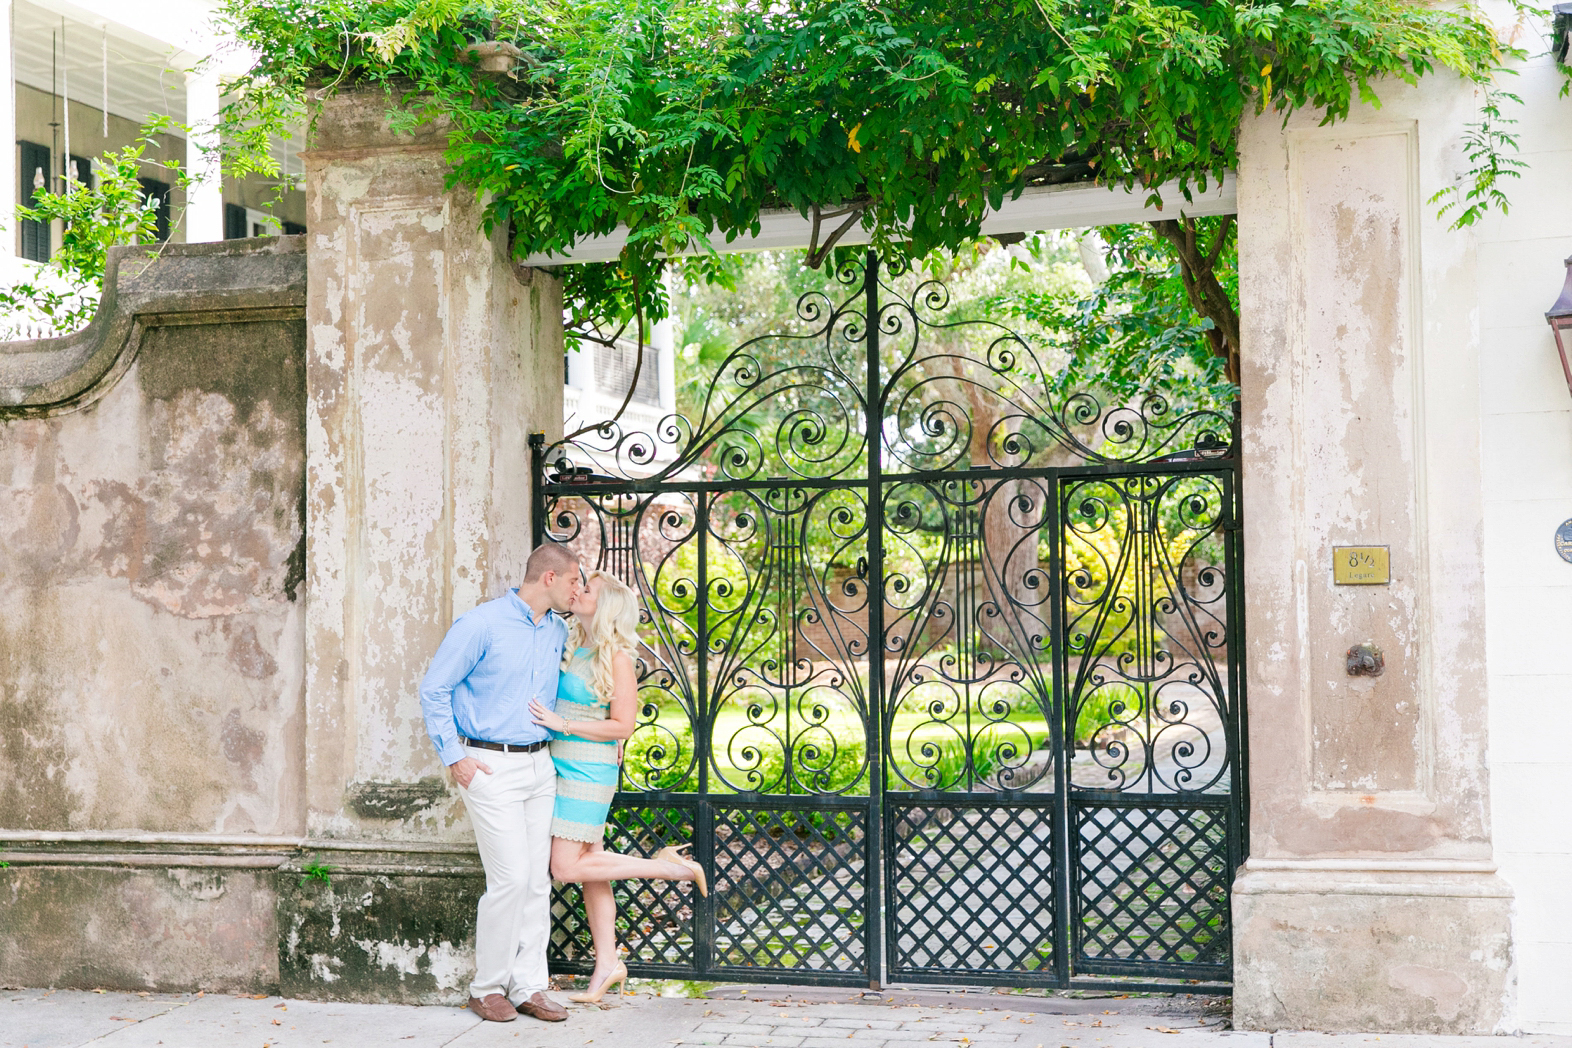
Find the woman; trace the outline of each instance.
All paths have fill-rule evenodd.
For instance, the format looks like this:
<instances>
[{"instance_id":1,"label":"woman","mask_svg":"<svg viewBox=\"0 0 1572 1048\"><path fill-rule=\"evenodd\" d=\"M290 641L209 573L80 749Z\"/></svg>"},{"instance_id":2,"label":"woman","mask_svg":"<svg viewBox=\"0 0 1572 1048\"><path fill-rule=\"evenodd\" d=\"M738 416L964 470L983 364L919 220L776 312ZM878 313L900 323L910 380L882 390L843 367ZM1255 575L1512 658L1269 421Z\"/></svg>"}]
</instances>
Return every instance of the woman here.
<instances>
[{"instance_id":1,"label":"woman","mask_svg":"<svg viewBox=\"0 0 1572 1048\"><path fill-rule=\"evenodd\" d=\"M708 895L703 869L678 847L663 847L654 858L641 858L605 851L602 843L608 810L618 783L621 744L634 730L638 698L633 654L637 643L638 603L634 591L609 572L594 571L569 608L574 618L565 652L554 712L533 701L529 709L535 721L552 732L550 750L557 774L557 792L552 829L551 873L558 882L580 882L596 960L587 992L569 997L579 1003L595 1003L613 986L626 983L627 969L618 956L615 934L615 905L610 880L653 879L693 881L701 895Z\"/></svg>"}]
</instances>

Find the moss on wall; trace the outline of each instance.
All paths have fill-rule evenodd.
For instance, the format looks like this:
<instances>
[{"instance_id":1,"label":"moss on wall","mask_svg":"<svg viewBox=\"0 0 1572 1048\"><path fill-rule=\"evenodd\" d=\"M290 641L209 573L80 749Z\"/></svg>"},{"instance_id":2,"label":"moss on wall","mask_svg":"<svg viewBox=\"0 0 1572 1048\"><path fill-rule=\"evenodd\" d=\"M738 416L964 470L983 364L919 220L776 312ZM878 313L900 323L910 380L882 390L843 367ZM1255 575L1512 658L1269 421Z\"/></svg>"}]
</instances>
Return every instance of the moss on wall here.
<instances>
[{"instance_id":1,"label":"moss on wall","mask_svg":"<svg viewBox=\"0 0 1572 1048\"><path fill-rule=\"evenodd\" d=\"M330 881L279 874L278 910L280 986L284 995L307 998L429 1004L462 1002L473 971L476 907L485 887L483 875L331 874Z\"/></svg>"}]
</instances>

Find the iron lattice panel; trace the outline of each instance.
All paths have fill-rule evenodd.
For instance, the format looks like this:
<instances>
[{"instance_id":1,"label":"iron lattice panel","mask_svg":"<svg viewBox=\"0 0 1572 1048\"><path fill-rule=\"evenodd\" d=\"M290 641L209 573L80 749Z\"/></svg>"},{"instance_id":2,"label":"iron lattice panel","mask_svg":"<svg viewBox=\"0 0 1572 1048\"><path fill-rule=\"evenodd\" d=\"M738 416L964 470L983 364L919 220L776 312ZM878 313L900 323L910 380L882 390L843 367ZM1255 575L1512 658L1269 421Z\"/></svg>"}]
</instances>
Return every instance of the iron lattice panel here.
<instances>
[{"instance_id":1,"label":"iron lattice panel","mask_svg":"<svg viewBox=\"0 0 1572 1048\"><path fill-rule=\"evenodd\" d=\"M1219 975L1226 975L1230 952L1229 899L1233 871L1229 862L1227 809L1223 807L1144 807L1135 799L1122 805L1077 802L1074 811L1078 844L1076 950L1078 968L1098 971L1153 970L1154 965L1184 966L1174 974L1212 974L1200 970L1209 966Z\"/></svg>"},{"instance_id":2,"label":"iron lattice panel","mask_svg":"<svg viewBox=\"0 0 1572 1048\"><path fill-rule=\"evenodd\" d=\"M714 912L714 969L771 970L823 974L869 975L867 940L868 900L866 851L867 811L844 808L835 809L715 807L713 879L711 889Z\"/></svg>"},{"instance_id":3,"label":"iron lattice panel","mask_svg":"<svg viewBox=\"0 0 1572 1048\"><path fill-rule=\"evenodd\" d=\"M1056 848L1053 811L1050 807L917 805L890 804L889 813L889 972L894 979L979 974L1055 976L1055 945L1054 856Z\"/></svg>"},{"instance_id":4,"label":"iron lattice panel","mask_svg":"<svg viewBox=\"0 0 1572 1048\"><path fill-rule=\"evenodd\" d=\"M618 942L627 948L626 961L632 971L650 965L696 969L692 886L685 883L652 880L614 881ZM692 841L693 811L682 808L618 805L610 812L605 844L606 850L637 856L650 856L664 846ZM554 972L589 972L593 966L592 944L577 883L553 885L553 925L549 959Z\"/></svg>"}]
</instances>

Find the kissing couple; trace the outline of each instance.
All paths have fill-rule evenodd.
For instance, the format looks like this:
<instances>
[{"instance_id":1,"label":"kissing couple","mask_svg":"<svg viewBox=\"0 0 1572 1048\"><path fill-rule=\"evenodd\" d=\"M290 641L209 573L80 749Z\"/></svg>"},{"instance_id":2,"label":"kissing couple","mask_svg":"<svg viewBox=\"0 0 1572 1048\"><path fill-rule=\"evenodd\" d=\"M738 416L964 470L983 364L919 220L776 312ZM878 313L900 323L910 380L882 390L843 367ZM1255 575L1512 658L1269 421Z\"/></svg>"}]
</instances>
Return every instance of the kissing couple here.
<instances>
[{"instance_id":1,"label":"kissing couple","mask_svg":"<svg viewBox=\"0 0 1572 1048\"><path fill-rule=\"evenodd\" d=\"M694 882L699 894L708 894L704 871L679 845L663 848L653 859L617 854L602 847L607 814L619 780L622 744L636 727L637 687L635 664L639 603L636 593L616 576L598 569L586 576L577 558L561 545L545 544L531 551L520 586L461 615L449 629L419 687L426 730L459 790L473 827L487 880L477 908L476 971L467 1005L485 1021L512 1021L519 1013L548 1022L567 1019L567 1010L547 994L551 880L580 883L596 961L587 992L569 999L591 1004L628 977L616 947L613 880L656 879Z\"/></svg>"}]
</instances>

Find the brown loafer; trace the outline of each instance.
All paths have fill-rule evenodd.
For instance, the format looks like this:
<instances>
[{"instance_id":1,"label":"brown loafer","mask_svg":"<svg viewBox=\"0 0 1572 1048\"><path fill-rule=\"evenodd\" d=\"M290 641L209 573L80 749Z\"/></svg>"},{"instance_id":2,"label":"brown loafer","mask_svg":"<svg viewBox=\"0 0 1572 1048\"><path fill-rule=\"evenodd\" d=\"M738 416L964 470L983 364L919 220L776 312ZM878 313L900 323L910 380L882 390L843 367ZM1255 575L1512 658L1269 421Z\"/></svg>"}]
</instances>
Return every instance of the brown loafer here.
<instances>
[{"instance_id":1,"label":"brown loafer","mask_svg":"<svg viewBox=\"0 0 1572 1048\"><path fill-rule=\"evenodd\" d=\"M489 994L482 998L471 997L468 1002L469 1009L484 1020L498 1022L514 1021L517 1016L508 998L501 994Z\"/></svg>"},{"instance_id":2,"label":"brown loafer","mask_svg":"<svg viewBox=\"0 0 1572 1048\"><path fill-rule=\"evenodd\" d=\"M518 1014L527 1015L539 1020L550 1022L564 1021L568 1014L565 1008L548 997L542 992L537 992L524 1002L517 1005Z\"/></svg>"}]
</instances>

